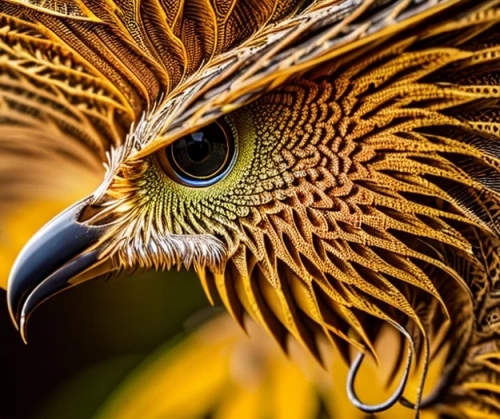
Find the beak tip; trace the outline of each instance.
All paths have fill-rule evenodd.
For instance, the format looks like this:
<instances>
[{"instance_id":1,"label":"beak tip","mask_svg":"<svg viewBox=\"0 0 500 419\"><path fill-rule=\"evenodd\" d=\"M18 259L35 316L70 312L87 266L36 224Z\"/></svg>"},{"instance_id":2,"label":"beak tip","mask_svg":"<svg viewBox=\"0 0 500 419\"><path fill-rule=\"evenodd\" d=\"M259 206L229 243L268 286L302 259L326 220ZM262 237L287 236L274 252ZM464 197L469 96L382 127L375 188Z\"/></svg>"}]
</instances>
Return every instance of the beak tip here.
<instances>
[{"instance_id":1,"label":"beak tip","mask_svg":"<svg viewBox=\"0 0 500 419\"><path fill-rule=\"evenodd\" d=\"M94 265L97 261L98 250L91 247L97 243L103 232L102 228L89 226L79 222L79 216L82 210L89 201L88 197L61 213L46 224L28 241L18 256L11 270L7 290L8 310L12 321L25 343L27 342L27 322L30 315L39 305L52 296L73 285L70 280Z\"/></svg>"},{"instance_id":2,"label":"beak tip","mask_svg":"<svg viewBox=\"0 0 500 419\"><path fill-rule=\"evenodd\" d=\"M20 320L18 329L20 332L20 333L23 343L27 345L28 344L27 337L27 324L26 317L24 316L22 316Z\"/></svg>"}]
</instances>

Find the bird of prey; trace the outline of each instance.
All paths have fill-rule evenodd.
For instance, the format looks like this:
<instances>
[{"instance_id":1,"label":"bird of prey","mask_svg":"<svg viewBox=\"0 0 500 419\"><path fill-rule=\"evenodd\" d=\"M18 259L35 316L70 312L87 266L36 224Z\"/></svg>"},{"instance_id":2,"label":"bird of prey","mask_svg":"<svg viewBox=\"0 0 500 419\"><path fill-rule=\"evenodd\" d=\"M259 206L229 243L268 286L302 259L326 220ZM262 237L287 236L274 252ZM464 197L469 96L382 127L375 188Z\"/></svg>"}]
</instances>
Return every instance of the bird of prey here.
<instances>
[{"instance_id":1,"label":"bird of prey","mask_svg":"<svg viewBox=\"0 0 500 419\"><path fill-rule=\"evenodd\" d=\"M34 194L59 193L57 186L46 192L36 189L37 181L49 178L56 164L67 168L68 178L100 174L103 162L107 168L96 190L61 213L35 234L19 255L10 274L7 297L11 316L25 338L27 321L34 308L53 295L88 280L136 270L194 268L211 302L221 301L240 325L251 315L286 350L290 338L296 339L321 361L318 342L326 338L352 367L346 383L351 402L368 413L382 412L398 402L414 410L437 405L445 417L498 417L500 413L500 218L500 3L494 0L5 0L0 3L0 147L3 212ZM397 331L401 339L393 348L405 373L392 397L375 405L366 404L355 394L356 375L365 355L378 357L375 345L387 326ZM439 383L428 396L402 397L411 365L422 364L422 388L429 363L445 346L451 348ZM64 177L46 184L60 185Z\"/></svg>"}]
</instances>

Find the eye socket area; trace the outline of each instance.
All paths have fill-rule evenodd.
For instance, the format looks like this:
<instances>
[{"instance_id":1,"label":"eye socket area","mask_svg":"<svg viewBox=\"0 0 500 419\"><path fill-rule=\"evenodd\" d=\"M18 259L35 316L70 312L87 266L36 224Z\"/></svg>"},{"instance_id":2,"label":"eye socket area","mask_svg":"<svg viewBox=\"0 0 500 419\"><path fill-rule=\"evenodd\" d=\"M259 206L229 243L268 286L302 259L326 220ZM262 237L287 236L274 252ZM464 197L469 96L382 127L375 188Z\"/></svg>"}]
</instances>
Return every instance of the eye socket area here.
<instances>
[{"instance_id":1,"label":"eye socket area","mask_svg":"<svg viewBox=\"0 0 500 419\"><path fill-rule=\"evenodd\" d=\"M222 118L181 138L172 144L158 151L157 155L160 166L169 177L181 184L192 187L203 187L211 185L219 181L226 176L232 167L236 156L236 146L235 135L227 121Z\"/></svg>"}]
</instances>

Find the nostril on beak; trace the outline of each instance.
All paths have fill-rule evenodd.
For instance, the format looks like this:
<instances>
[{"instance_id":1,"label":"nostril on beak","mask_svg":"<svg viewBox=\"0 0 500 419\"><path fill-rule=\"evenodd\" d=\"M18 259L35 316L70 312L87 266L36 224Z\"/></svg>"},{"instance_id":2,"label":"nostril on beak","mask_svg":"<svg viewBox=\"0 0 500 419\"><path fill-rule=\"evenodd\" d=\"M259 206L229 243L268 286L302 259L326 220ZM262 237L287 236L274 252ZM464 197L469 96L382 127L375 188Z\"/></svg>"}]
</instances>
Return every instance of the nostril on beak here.
<instances>
[{"instance_id":1,"label":"nostril on beak","mask_svg":"<svg viewBox=\"0 0 500 419\"><path fill-rule=\"evenodd\" d=\"M93 205L93 204L85 207L81 212L77 219L78 222L83 223L88 221L96 216L102 211L102 207L99 205Z\"/></svg>"},{"instance_id":2,"label":"nostril on beak","mask_svg":"<svg viewBox=\"0 0 500 419\"><path fill-rule=\"evenodd\" d=\"M112 223L115 219L110 208L99 204L93 204L85 206L76 220L80 223L90 224L94 226L103 226Z\"/></svg>"}]
</instances>

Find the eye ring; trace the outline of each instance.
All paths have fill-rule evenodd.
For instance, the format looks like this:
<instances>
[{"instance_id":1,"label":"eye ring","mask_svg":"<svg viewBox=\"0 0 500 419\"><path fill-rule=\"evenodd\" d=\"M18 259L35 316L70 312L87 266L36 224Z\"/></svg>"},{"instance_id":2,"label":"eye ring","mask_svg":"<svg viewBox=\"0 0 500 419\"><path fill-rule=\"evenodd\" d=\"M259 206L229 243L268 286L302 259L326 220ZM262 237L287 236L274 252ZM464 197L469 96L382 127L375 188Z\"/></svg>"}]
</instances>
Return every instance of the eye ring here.
<instances>
[{"instance_id":1,"label":"eye ring","mask_svg":"<svg viewBox=\"0 0 500 419\"><path fill-rule=\"evenodd\" d=\"M221 119L181 138L172 144L158 151L157 155L160 166L169 177L181 184L192 187L204 187L209 186L219 181L227 175L234 164L236 158L237 150L234 131L225 119Z\"/></svg>"}]
</instances>

